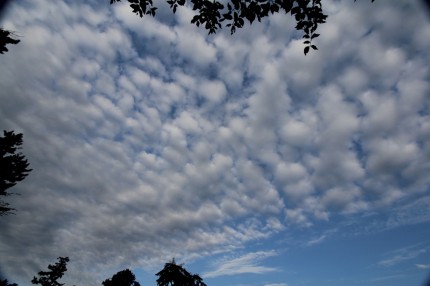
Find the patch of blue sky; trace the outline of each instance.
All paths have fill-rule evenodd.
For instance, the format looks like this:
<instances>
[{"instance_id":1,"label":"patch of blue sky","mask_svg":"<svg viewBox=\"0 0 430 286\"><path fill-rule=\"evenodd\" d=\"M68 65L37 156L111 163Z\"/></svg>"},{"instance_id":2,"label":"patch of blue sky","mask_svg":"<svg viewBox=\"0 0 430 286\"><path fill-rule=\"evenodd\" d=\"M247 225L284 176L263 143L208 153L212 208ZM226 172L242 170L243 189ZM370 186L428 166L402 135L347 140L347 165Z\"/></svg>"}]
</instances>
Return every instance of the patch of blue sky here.
<instances>
[{"instance_id":1,"label":"patch of blue sky","mask_svg":"<svg viewBox=\"0 0 430 286\"><path fill-rule=\"evenodd\" d=\"M424 281L427 273L414 265L429 260L430 254L427 250L430 242L427 238L429 236L428 223L368 234L342 235L342 228L336 236L329 236L317 243L297 245L290 245L284 252L269 258L261 264L267 267L277 269L277 271L259 275L250 273L237 277L210 279L208 281L220 282L224 285L263 285L263 281L271 281L275 282L286 281L288 285L343 285L347 283L354 285L386 285L388 279L391 285L403 285L407 281L415 281L417 286ZM406 249L413 253L402 261L387 267L379 264L385 258L380 255L388 252L413 245L412 249ZM417 237L410 237L409 232L417 233ZM418 251L420 255L413 256Z\"/></svg>"}]
</instances>

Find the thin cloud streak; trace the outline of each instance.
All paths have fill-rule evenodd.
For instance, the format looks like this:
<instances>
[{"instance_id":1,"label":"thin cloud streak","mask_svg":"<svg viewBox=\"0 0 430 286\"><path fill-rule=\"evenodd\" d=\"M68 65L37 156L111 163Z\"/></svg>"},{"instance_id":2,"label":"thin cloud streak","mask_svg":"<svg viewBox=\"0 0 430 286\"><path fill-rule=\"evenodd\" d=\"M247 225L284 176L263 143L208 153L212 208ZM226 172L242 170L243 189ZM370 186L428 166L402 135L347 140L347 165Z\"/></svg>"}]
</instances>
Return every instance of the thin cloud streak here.
<instances>
[{"instance_id":1,"label":"thin cloud streak","mask_svg":"<svg viewBox=\"0 0 430 286\"><path fill-rule=\"evenodd\" d=\"M323 241L328 237L324 234L319 237L315 239L311 240L307 242L307 245L310 246L321 243Z\"/></svg>"},{"instance_id":2,"label":"thin cloud streak","mask_svg":"<svg viewBox=\"0 0 430 286\"><path fill-rule=\"evenodd\" d=\"M275 251L261 251L259 252L249 253L237 258L235 258L218 262L215 266L215 270L210 271L203 274L203 277L212 278L222 276L226 276L242 274L248 273L259 274L263 274L268 272L279 271L277 268L263 266L259 265L262 261L270 257L278 255Z\"/></svg>"},{"instance_id":3,"label":"thin cloud streak","mask_svg":"<svg viewBox=\"0 0 430 286\"><path fill-rule=\"evenodd\" d=\"M427 270L425 269L430 269L430 264L415 264L415 265L418 269L422 269Z\"/></svg>"},{"instance_id":4,"label":"thin cloud streak","mask_svg":"<svg viewBox=\"0 0 430 286\"><path fill-rule=\"evenodd\" d=\"M385 267L389 267L403 262L406 261L411 260L429 252L430 250L430 246L424 247L416 245L412 246L411 246L399 249L395 251L391 252L391 257L390 257L379 262L378 264Z\"/></svg>"}]
</instances>

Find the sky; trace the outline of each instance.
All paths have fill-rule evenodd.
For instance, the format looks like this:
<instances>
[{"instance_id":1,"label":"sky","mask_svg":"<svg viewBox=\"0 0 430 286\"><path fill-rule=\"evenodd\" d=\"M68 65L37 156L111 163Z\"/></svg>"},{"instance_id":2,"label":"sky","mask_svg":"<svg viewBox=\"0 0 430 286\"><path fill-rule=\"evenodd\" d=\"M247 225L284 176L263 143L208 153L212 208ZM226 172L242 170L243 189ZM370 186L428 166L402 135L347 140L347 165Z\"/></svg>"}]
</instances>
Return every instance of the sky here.
<instances>
[{"instance_id":1,"label":"sky","mask_svg":"<svg viewBox=\"0 0 430 286\"><path fill-rule=\"evenodd\" d=\"M21 286L30 285L31 278L61 256L69 256L68 270L61 281L69 285L95 286L119 271L129 267L142 285L156 285L156 273L173 258L190 272L200 274L208 286L319 286L362 285L379 286L422 285L430 275L430 15L419 0L374 1L331 0L321 1L329 19L318 30L321 36L314 41L319 49L304 56L301 34L294 29L294 19L281 13L244 27L231 36L228 28L208 37L206 30L190 24L194 11L182 6L173 16L166 3L158 2L157 16L140 18L133 14L126 1L110 6L108 1L60 1L22 0L13 2L2 16L1 26L16 33L22 41L0 57L0 129L24 133L23 151L33 170L27 178L10 190L20 194L8 197L7 201L17 210L16 214L0 217L0 275Z\"/></svg>"}]
</instances>

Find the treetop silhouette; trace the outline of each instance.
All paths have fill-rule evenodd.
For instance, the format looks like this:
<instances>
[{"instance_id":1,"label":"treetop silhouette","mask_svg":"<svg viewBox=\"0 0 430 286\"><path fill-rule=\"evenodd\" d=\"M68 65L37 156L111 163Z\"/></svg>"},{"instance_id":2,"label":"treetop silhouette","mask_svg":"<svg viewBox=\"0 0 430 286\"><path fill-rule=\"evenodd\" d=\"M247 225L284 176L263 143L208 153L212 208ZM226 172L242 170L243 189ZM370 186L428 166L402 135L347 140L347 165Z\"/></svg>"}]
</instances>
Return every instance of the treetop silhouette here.
<instances>
[{"instance_id":1,"label":"treetop silhouette","mask_svg":"<svg viewBox=\"0 0 430 286\"><path fill-rule=\"evenodd\" d=\"M164 268L156 274L159 278L157 280L157 286L207 286L199 275L190 273L181 265L176 264L175 260L173 258L172 261L165 264ZM38 278L34 277L31 284L39 284L42 286L61 286L65 285L57 281L62 278L67 269L67 264L69 261L69 257L58 257L58 262L53 265L48 266L49 271L42 271L38 272ZM140 286L140 283L136 281L135 276L131 270L127 269L115 273L112 277L101 282L103 286ZM0 280L0 286L18 286L15 284L8 284L7 280Z\"/></svg>"},{"instance_id":2,"label":"treetop silhouette","mask_svg":"<svg viewBox=\"0 0 430 286\"><path fill-rule=\"evenodd\" d=\"M64 274L67 270L67 263L69 262L69 258L67 257L58 257L59 262L53 265L49 265L48 267L49 271L42 271L38 272L38 274L39 278L34 277L31 282L33 284L39 284L42 286L62 286L65 284L63 283L58 283L60 282L56 281L63 277Z\"/></svg>"},{"instance_id":3,"label":"treetop silhouette","mask_svg":"<svg viewBox=\"0 0 430 286\"><path fill-rule=\"evenodd\" d=\"M11 284L7 279L0 279L0 286L18 286L18 284L14 283Z\"/></svg>"},{"instance_id":4,"label":"treetop silhouette","mask_svg":"<svg viewBox=\"0 0 430 286\"><path fill-rule=\"evenodd\" d=\"M135 275L129 269L125 269L125 270L120 271L111 278L106 280L102 282L102 285L107 286L140 286L139 281L138 283L135 279Z\"/></svg>"},{"instance_id":5,"label":"treetop silhouette","mask_svg":"<svg viewBox=\"0 0 430 286\"><path fill-rule=\"evenodd\" d=\"M176 264L175 260L173 258L172 261L165 264L164 268L156 274L159 278L157 280L157 286L206 286L202 279L199 275L190 273L181 265Z\"/></svg>"}]
</instances>

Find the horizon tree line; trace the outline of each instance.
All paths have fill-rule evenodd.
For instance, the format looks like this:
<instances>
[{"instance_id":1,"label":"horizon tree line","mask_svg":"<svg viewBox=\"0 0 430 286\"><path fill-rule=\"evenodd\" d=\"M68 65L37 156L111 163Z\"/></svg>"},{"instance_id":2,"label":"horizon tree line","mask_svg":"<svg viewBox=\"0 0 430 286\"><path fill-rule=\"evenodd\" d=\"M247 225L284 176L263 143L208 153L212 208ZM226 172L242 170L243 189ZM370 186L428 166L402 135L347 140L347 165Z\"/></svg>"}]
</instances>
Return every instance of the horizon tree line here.
<instances>
[{"instance_id":1,"label":"horizon tree line","mask_svg":"<svg viewBox=\"0 0 430 286\"><path fill-rule=\"evenodd\" d=\"M170 262L166 262L162 270L155 274L158 278L156 281L157 286L206 286L201 277L197 274L192 274L185 269L182 264L176 264L174 257ZM32 278L31 283L35 285L48 286L64 286L64 284L59 281L64 275L67 270L67 264L70 260L69 257L58 257L56 263L48 265L48 271L39 271L37 275ZM140 284L131 270L129 268L119 271L110 278L107 279L102 282L102 286L141 286ZM19 286L15 283L11 283L6 279L0 279L0 286Z\"/></svg>"}]
</instances>

